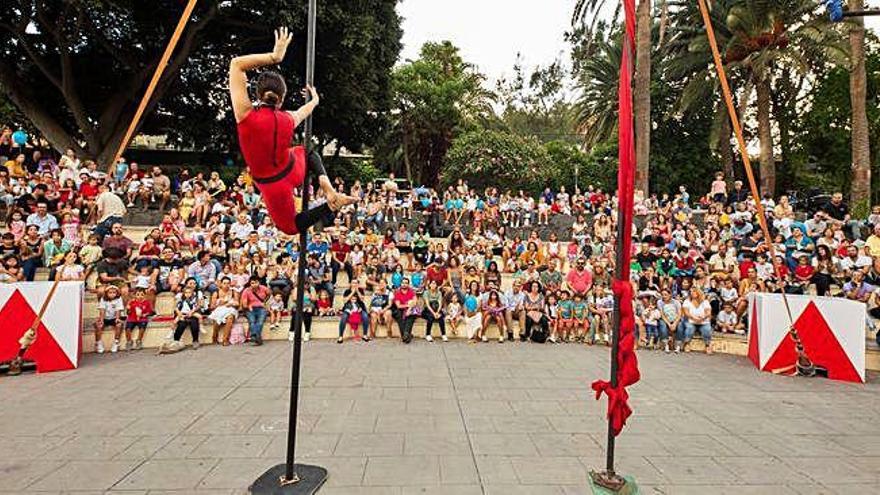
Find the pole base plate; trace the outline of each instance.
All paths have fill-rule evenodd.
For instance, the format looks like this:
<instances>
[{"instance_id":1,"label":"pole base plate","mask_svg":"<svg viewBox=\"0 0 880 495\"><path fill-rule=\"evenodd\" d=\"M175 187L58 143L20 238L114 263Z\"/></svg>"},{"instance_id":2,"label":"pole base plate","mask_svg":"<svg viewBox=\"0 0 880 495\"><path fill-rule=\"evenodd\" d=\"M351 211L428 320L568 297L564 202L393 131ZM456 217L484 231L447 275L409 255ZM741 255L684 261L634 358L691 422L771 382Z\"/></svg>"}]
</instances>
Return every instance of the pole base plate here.
<instances>
[{"instance_id":1,"label":"pole base plate","mask_svg":"<svg viewBox=\"0 0 880 495\"><path fill-rule=\"evenodd\" d=\"M604 472L591 472L589 477L591 493L595 495L639 495L640 491L633 477L629 476L623 476L616 474L612 476Z\"/></svg>"},{"instance_id":2,"label":"pole base plate","mask_svg":"<svg viewBox=\"0 0 880 495\"><path fill-rule=\"evenodd\" d=\"M328 472L325 468L317 466L300 464L294 464L294 475L298 480L291 482L284 480L286 464L279 464L269 469L256 480L249 488L249 493L256 495L311 495L316 493L328 478Z\"/></svg>"}]
</instances>

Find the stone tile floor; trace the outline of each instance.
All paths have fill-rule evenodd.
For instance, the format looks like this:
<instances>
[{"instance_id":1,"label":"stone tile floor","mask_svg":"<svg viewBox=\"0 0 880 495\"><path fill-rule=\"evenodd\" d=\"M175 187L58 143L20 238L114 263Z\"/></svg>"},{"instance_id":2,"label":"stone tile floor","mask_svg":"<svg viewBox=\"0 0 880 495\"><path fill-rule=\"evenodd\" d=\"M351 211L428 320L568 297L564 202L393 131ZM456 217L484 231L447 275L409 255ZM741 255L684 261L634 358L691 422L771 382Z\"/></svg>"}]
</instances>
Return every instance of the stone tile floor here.
<instances>
[{"instance_id":1,"label":"stone tile floor","mask_svg":"<svg viewBox=\"0 0 880 495\"><path fill-rule=\"evenodd\" d=\"M416 343L409 346L383 341L366 344L315 342L305 344L297 459L326 467L331 475L321 494L450 494L586 494L587 472L604 466L604 402L593 401L588 382L607 375L608 349L568 345ZM274 342L260 348L206 348L158 358L150 352L86 357L79 371L0 379L0 493L239 494L265 469L285 459L290 348L286 342ZM619 471L636 477L644 494L835 494L876 493L880 484L880 379L861 385L774 376L754 370L746 359L732 356L678 355L640 352L643 381L630 389L635 413L617 445Z\"/></svg>"}]
</instances>

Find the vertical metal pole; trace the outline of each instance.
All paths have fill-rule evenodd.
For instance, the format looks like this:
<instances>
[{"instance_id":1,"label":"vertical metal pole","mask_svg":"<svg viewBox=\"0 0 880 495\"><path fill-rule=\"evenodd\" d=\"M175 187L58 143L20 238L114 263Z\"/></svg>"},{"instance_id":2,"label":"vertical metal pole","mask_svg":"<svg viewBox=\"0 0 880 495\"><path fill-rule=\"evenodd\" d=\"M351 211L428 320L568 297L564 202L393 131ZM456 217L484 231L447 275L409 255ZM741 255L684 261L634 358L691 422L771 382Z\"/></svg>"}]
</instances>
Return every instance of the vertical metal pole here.
<instances>
[{"instance_id":1,"label":"vertical metal pole","mask_svg":"<svg viewBox=\"0 0 880 495\"><path fill-rule=\"evenodd\" d=\"M612 322L613 333L611 343L611 350L610 383L612 388L616 388L618 384L618 361L620 334L620 308L621 302L619 297L615 297L614 310ZM625 255L623 248L625 238L622 220L625 216L620 196L618 195L617 232L617 246L614 279L620 280L624 271ZM606 456L606 473L610 479L617 478L614 467L615 459L615 447L616 437L613 430L612 421L609 415L608 420ZM630 46L629 37L624 34L623 50L629 50L628 54L633 52L634 47ZM629 70L631 75L633 71L632 58L630 60ZM634 122L629 122L625 125L633 126ZM635 145L635 133L633 133L633 145ZM618 125L624 125L621 121ZM617 190L620 191L620 183Z\"/></svg>"},{"instance_id":2,"label":"vertical metal pole","mask_svg":"<svg viewBox=\"0 0 880 495\"><path fill-rule=\"evenodd\" d=\"M291 384L287 450L285 480L292 481L296 479L294 471L299 389L301 361L303 314L305 283L307 262L307 232L300 232L296 306L296 311L291 323L295 334L291 378ZM316 14L316 0L309 0L308 25L306 63L306 85L314 85ZM302 201L301 208L304 212L309 206L311 179L308 165L302 187ZM310 115L305 122L305 144L307 160L311 151L312 129L312 118ZM309 94L306 101L311 100Z\"/></svg>"},{"instance_id":3,"label":"vertical metal pole","mask_svg":"<svg viewBox=\"0 0 880 495\"><path fill-rule=\"evenodd\" d=\"M615 297L614 311L612 323L611 359L610 374L611 372L610 382L612 388L616 388L618 384L618 363L620 323L620 299ZM614 465L615 457L615 438L610 416L608 419L607 442L606 455L606 471L611 477L615 475ZM620 279L624 259L623 250L619 248L622 246L624 240L620 220L623 216L623 213L618 206L617 252L616 257L615 273L614 275L615 279Z\"/></svg>"}]
</instances>

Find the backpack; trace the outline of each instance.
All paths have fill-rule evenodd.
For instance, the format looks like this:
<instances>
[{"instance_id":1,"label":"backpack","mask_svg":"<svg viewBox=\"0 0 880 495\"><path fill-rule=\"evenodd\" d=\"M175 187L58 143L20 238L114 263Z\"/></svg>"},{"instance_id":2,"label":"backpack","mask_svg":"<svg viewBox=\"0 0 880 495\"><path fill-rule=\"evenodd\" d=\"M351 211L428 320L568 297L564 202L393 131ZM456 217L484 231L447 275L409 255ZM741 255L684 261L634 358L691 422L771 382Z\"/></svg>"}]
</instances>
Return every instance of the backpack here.
<instances>
[{"instance_id":1,"label":"backpack","mask_svg":"<svg viewBox=\"0 0 880 495\"><path fill-rule=\"evenodd\" d=\"M547 338L547 334L540 329L535 329L537 330L533 330L530 337L533 342L542 344L546 342Z\"/></svg>"},{"instance_id":2,"label":"backpack","mask_svg":"<svg viewBox=\"0 0 880 495\"><path fill-rule=\"evenodd\" d=\"M231 330L230 339L230 344L237 345L245 343L245 330L243 325L237 320L233 325Z\"/></svg>"}]
</instances>

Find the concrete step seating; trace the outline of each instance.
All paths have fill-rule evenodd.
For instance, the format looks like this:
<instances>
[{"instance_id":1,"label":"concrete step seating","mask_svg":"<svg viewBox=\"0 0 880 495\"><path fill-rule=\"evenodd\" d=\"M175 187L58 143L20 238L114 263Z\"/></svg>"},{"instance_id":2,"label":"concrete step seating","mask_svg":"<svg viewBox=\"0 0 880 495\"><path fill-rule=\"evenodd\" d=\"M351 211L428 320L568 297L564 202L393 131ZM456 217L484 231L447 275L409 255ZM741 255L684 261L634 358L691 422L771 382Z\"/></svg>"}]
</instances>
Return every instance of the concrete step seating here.
<instances>
[{"instance_id":1,"label":"concrete step seating","mask_svg":"<svg viewBox=\"0 0 880 495\"><path fill-rule=\"evenodd\" d=\"M145 347L150 348L158 347L172 329L174 301L173 295L165 293L158 296L156 302L157 315L148 327L144 343ZM98 315L96 294L87 290L83 310L84 352L94 352L94 337L93 324ZM747 356L747 340L741 336L714 334L715 352ZM321 339L335 339L338 335L338 318L315 318L313 322L312 338ZM866 336L866 369L880 371L880 349L877 345L871 332ZM268 324L264 330L264 338L268 340L279 340L288 339L287 330L290 326L290 317L285 317L281 323L281 328L276 331L269 331ZM126 227L126 235L136 243L140 244L153 227L134 227ZM418 338L423 338L425 331L425 321L419 318L414 328L414 335ZM213 323L206 322L203 326L202 342L210 342ZM48 281L48 269L42 268L37 271L36 281ZM702 342L695 338L691 345L694 352L700 352L704 350ZM334 299L335 308L341 306L342 289L338 289ZM105 345L108 349L112 341L112 333L105 331L103 338ZM512 281L510 274L503 274L502 285L505 289ZM489 338L497 341L497 329L492 325L489 332ZM435 337L439 336L439 329L435 327L432 333ZM384 327L377 332L380 338L384 337ZM399 337L399 331L394 324L394 336ZM94 281L87 281L87 286L93 287ZM189 337L186 333L184 341L189 343ZM346 329L346 338L350 337L350 331ZM244 318L240 317L240 321L246 326ZM450 338L464 338L454 337L450 333Z\"/></svg>"}]
</instances>

